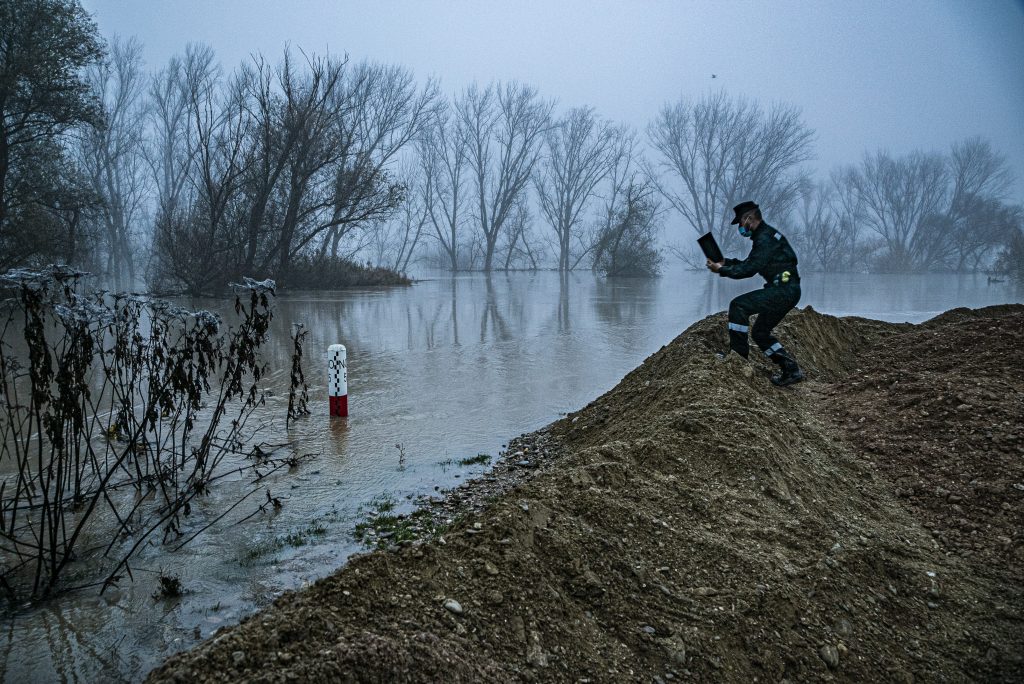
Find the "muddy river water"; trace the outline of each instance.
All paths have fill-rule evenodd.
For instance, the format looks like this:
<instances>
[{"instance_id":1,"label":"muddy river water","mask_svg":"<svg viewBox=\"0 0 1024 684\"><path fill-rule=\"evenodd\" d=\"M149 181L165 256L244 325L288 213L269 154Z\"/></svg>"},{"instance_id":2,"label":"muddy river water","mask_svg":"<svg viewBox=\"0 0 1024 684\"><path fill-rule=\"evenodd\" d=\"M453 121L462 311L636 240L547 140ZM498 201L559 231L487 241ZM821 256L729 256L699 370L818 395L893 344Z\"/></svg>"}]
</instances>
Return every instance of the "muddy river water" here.
<instances>
[{"instance_id":1,"label":"muddy river water","mask_svg":"<svg viewBox=\"0 0 1024 684\"><path fill-rule=\"evenodd\" d=\"M249 500L190 545L173 554L156 544L144 548L132 565L134 581L101 596L89 589L1 616L0 669L3 681L135 681L169 653L184 649L263 606L282 591L297 588L329 573L362 547L353 539L353 528L369 508L386 499L408 510L414 498L448 488L486 469L485 465L460 465L459 460L485 453L495 458L508 438L540 427L595 398L696 319L727 307L730 297L756 286L753 281L733 282L674 267L657 280L605 280L584 272L563 277L551 272L499 274L426 274L412 287L278 296L272 337L265 351L272 370L268 388L272 393L260 416L260 441L292 443L295 453L313 455L293 471L264 483L283 502L279 511L251 516L260 497ZM1024 288L1012 282L990 282L985 275L806 275L801 304L835 315L856 315L892 321L920 322L947 309L1023 301ZM308 328L305 368L313 414L284 429L290 352L288 331L294 321ZM336 342L348 347L350 418L327 417L325 350ZM215 517L242 492L243 483L226 483L205 499L193 525ZM185 593L178 599L153 599L159 574L178 576ZM194 301L183 304L227 312L227 301Z\"/></svg>"}]
</instances>

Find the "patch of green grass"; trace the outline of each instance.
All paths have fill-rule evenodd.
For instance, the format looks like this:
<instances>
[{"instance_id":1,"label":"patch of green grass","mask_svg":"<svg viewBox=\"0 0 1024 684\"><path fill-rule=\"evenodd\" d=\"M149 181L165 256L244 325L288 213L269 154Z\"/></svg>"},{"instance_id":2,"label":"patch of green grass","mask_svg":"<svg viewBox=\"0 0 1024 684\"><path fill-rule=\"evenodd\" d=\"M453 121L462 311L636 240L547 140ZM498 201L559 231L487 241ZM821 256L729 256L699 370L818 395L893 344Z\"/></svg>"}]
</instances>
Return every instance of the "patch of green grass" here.
<instances>
[{"instance_id":1,"label":"patch of green grass","mask_svg":"<svg viewBox=\"0 0 1024 684\"><path fill-rule=\"evenodd\" d=\"M463 466L480 465L490 464L491 456L485 453L480 453L475 456L466 458L459 460L459 464Z\"/></svg>"},{"instance_id":2,"label":"patch of green grass","mask_svg":"<svg viewBox=\"0 0 1024 684\"><path fill-rule=\"evenodd\" d=\"M377 548L384 548L390 545L438 535L449 529L451 525L435 521L427 510L420 510L407 515L395 515L387 513L370 514L366 520L355 525L354 535L357 540L369 546Z\"/></svg>"},{"instance_id":3,"label":"patch of green grass","mask_svg":"<svg viewBox=\"0 0 1024 684\"><path fill-rule=\"evenodd\" d=\"M382 514L394 510L397 501L390 495L385 493L377 496L370 500L368 507L377 514Z\"/></svg>"},{"instance_id":4,"label":"patch of green grass","mask_svg":"<svg viewBox=\"0 0 1024 684\"><path fill-rule=\"evenodd\" d=\"M284 541L277 537L260 541L245 549L240 559L240 564L244 566L251 565L263 557L274 554L284 548Z\"/></svg>"},{"instance_id":5,"label":"patch of green grass","mask_svg":"<svg viewBox=\"0 0 1024 684\"><path fill-rule=\"evenodd\" d=\"M366 544L381 547L419 538L419 531L411 518L388 515L381 515L357 524L354 531L355 536L357 540Z\"/></svg>"},{"instance_id":6,"label":"patch of green grass","mask_svg":"<svg viewBox=\"0 0 1024 684\"><path fill-rule=\"evenodd\" d=\"M260 541L246 549L239 560L241 565L245 566L253 564L261 558L279 552L287 546L300 547L310 543L312 537L325 535L328 529L326 522L319 518L315 518L304 528L294 530L284 535L280 535L273 538ZM337 517L337 513L332 513L328 517Z\"/></svg>"},{"instance_id":7,"label":"patch of green grass","mask_svg":"<svg viewBox=\"0 0 1024 684\"><path fill-rule=\"evenodd\" d=\"M327 525L318 519L314 519L307 527L301 530L294 531L285 536L283 540L286 545L294 547L300 547L306 545L309 541L311 537L324 535L327 531Z\"/></svg>"},{"instance_id":8,"label":"patch of green grass","mask_svg":"<svg viewBox=\"0 0 1024 684\"><path fill-rule=\"evenodd\" d=\"M450 458L439 462L443 470L456 465L466 467L476 465L485 465L491 463L491 455L484 453L480 453L475 456L459 459Z\"/></svg>"}]
</instances>

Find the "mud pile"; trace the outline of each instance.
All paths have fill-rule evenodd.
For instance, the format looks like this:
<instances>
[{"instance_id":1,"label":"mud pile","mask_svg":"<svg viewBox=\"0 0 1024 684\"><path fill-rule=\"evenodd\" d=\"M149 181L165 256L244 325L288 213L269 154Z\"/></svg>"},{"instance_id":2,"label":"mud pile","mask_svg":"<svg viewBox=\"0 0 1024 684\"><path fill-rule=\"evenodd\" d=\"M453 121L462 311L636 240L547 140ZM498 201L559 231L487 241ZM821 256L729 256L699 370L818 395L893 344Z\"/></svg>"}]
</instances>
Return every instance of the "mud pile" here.
<instances>
[{"instance_id":1,"label":"mud pile","mask_svg":"<svg viewBox=\"0 0 1024 684\"><path fill-rule=\"evenodd\" d=\"M917 327L825 316L808 309L790 314L779 334L810 372L811 381L784 391L770 385L764 361L714 360L713 352L725 347L725 319L720 314L698 322L583 410L513 443L495 473L516 473L518 483L483 506L466 505L459 523L430 539L362 556L306 591L283 596L270 608L150 673L152 681L522 681L819 680L953 681L1024 678L1022 567L1024 371L1015 350L1024 325L1024 306L951 313ZM471 502L472 484L457 497Z\"/></svg>"}]
</instances>

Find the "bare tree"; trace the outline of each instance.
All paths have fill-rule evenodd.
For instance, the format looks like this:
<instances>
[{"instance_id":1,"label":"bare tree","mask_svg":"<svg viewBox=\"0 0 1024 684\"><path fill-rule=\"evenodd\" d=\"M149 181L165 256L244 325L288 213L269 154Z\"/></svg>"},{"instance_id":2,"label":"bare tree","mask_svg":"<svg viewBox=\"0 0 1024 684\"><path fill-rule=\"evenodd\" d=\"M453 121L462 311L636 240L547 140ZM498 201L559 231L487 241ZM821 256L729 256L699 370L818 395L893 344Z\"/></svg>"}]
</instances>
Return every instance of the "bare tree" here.
<instances>
[{"instance_id":1,"label":"bare tree","mask_svg":"<svg viewBox=\"0 0 1024 684\"><path fill-rule=\"evenodd\" d=\"M153 226L154 244L160 244L161 236L172 235L176 227L184 222L188 176L192 152L187 139L188 118L185 80L183 74L184 64L181 58L175 56L150 81L147 109L150 137L144 149L156 191ZM160 280L165 262L158 251L153 262L157 265L157 272L147 276L153 285Z\"/></svg>"},{"instance_id":2,"label":"bare tree","mask_svg":"<svg viewBox=\"0 0 1024 684\"><path fill-rule=\"evenodd\" d=\"M610 171L623 133L622 129L598 120L592 108L573 108L544 134L545 154L541 159L534 180L542 214L556 234L559 271L568 271L578 263L580 255L574 259L572 254L574 238L582 242L581 231L585 225L584 214L596 194L598 186Z\"/></svg>"},{"instance_id":3,"label":"bare tree","mask_svg":"<svg viewBox=\"0 0 1024 684\"><path fill-rule=\"evenodd\" d=\"M436 98L435 85L418 88L407 70L370 64L349 68L346 60L310 57L296 61L289 51L273 70L260 56L223 81L208 49L191 47L182 63L173 63L152 91L158 143L154 146L153 167L161 178L156 244L162 273L191 292L207 290L212 283L247 272L287 279L293 258L314 250L337 257L340 241L357 226L380 226L404 200L407 188L389 170L399 151L419 134Z\"/></svg>"},{"instance_id":4,"label":"bare tree","mask_svg":"<svg viewBox=\"0 0 1024 684\"><path fill-rule=\"evenodd\" d=\"M581 245L581 252L590 253L596 248L599 237L614 229L614 224L624 209L629 188L640 186L643 182L640 176L649 176L639 155L637 136L629 131L624 131L622 136L618 141L616 153L612 159L602 192L603 199L593 231L596 236L591 244L585 246Z\"/></svg>"},{"instance_id":5,"label":"bare tree","mask_svg":"<svg viewBox=\"0 0 1024 684\"><path fill-rule=\"evenodd\" d=\"M1016 229L1020 208L1012 206L991 198L975 196L968 202L957 207L957 212L950 215L953 233L953 242L952 249L954 253L950 266L957 271L976 271L984 269L992 260L999 250L1007 244Z\"/></svg>"},{"instance_id":6,"label":"bare tree","mask_svg":"<svg viewBox=\"0 0 1024 684\"><path fill-rule=\"evenodd\" d=\"M953 145L950 156L950 169L953 185L953 205L956 206L957 201L965 197L974 196L1003 199L1013 181L1013 175L1005 156L994 151L989 142L979 137L973 137Z\"/></svg>"},{"instance_id":7,"label":"bare tree","mask_svg":"<svg viewBox=\"0 0 1024 684\"><path fill-rule=\"evenodd\" d=\"M607 275L632 275L653 276L660 270L661 256L656 247L658 228L657 222L663 212L656 197L657 189L650 179L650 173L639 154L637 137L628 131L620 140L606 183L605 198L595 230L596 235L590 252L592 269Z\"/></svg>"},{"instance_id":8,"label":"bare tree","mask_svg":"<svg viewBox=\"0 0 1024 684\"><path fill-rule=\"evenodd\" d=\"M533 237L531 229L532 217L529 209L527 197L523 194L514 206L507 219L500 251L504 253L503 270L510 270L519 267L536 270L539 264L539 255L533 244Z\"/></svg>"},{"instance_id":9,"label":"bare tree","mask_svg":"<svg viewBox=\"0 0 1024 684\"><path fill-rule=\"evenodd\" d=\"M1019 279L1024 279L1024 205L1012 205L1006 208L1005 221L1010 228L1005 239L1005 243L998 252L991 268L997 273L1008 274Z\"/></svg>"},{"instance_id":10,"label":"bare tree","mask_svg":"<svg viewBox=\"0 0 1024 684\"><path fill-rule=\"evenodd\" d=\"M1006 243L1013 229L1012 210L1002 203L1014 178L1005 156L995 152L987 141L976 137L954 144L949 157L949 170L952 182L949 217L952 224L955 264L951 264L956 270L979 269L990 255Z\"/></svg>"},{"instance_id":11,"label":"bare tree","mask_svg":"<svg viewBox=\"0 0 1024 684\"><path fill-rule=\"evenodd\" d=\"M346 62L307 56L304 65L297 68L290 51L286 49L282 60L275 70L259 55L250 66L243 66L240 76L248 115L251 120L244 187L246 192L245 253L242 272L255 273L258 267L266 268L274 247L280 247L280 239L276 241L271 236L282 224L282 216L274 216L270 226L267 219L282 179L288 172L304 166L316 147L311 141L325 136L333 113L329 106L335 89L341 81Z\"/></svg>"},{"instance_id":12,"label":"bare tree","mask_svg":"<svg viewBox=\"0 0 1024 684\"><path fill-rule=\"evenodd\" d=\"M848 251L843 260L844 270L859 271L868 270L873 267L878 245L877 239L871 240L873 231L866 229L865 208L851 179L856 173L855 167L838 167L831 172L829 183L829 195L840 233L849 239Z\"/></svg>"},{"instance_id":13,"label":"bare tree","mask_svg":"<svg viewBox=\"0 0 1024 684\"><path fill-rule=\"evenodd\" d=\"M534 88L513 82L504 84L493 84L481 89L475 84L467 88L455 104L461 135L465 138L473 185L476 217L483 243L483 269L488 272L492 270L498 240L519 198L526 190L531 174L540 152L540 139L549 124L553 103L541 100Z\"/></svg>"},{"instance_id":14,"label":"bare tree","mask_svg":"<svg viewBox=\"0 0 1024 684\"><path fill-rule=\"evenodd\" d=\"M364 63L355 69L337 96L345 99L345 105L336 119L335 140L339 154L338 161L333 164L325 215L302 238L299 247L324 233L321 252L337 256L339 244L354 228L388 216L404 200L406 188L393 178L389 168L399 152L419 137L432 118L438 105L437 84L431 81L417 89L411 72L404 68Z\"/></svg>"},{"instance_id":15,"label":"bare tree","mask_svg":"<svg viewBox=\"0 0 1024 684\"><path fill-rule=\"evenodd\" d=\"M844 221L842 206L835 187L832 183L815 183L806 185L801 194L796 212L794 239L801 257L801 267L805 270L840 271L849 267L849 260L854 251L856 232L849 221Z\"/></svg>"},{"instance_id":16,"label":"bare tree","mask_svg":"<svg viewBox=\"0 0 1024 684\"><path fill-rule=\"evenodd\" d=\"M420 174L419 160L406 160L399 171L399 175L408 191L404 201L390 220L384 221L372 231L371 239L377 264L402 273L407 272L410 262L422 236L430 221L429 213L425 205L425 198L430 195L419 187L429 180Z\"/></svg>"},{"instance_id":17,"label":"bare tree","mask_svg":"<svg viewBox=\"0 0 1024 684\"><path fill-rule=\"evenodd\" d=\"M729 225L731 207L742 200L755 199L768 215L785 215L795 200L803 181L797 167L811 157L813 133L802 121L796 108L776 103L765 112L756 104L719 93L694 102L684 100L665 106L648 129L649 140L660 156L660 167L667 177L660 181L652 175L661 193L698 234L713 230L726 248L738 239Z\"/></svg>"},{"instance_id":18,"label":"bare tree","mask_svg":"<svg viewBox=\"0 0 1024 684\"><path fill-rule=\"evenodd\" d=\"M145 112L142 98L146 83L142 68L142 45L135 39L122 40L115 37L111 43L108 58L88 70L87 77L103 108L104 123L102 127L85 127L81 133L78 146L79 163L89 179L91 189L99 200L96 213L104 238L106 257L105 271L119 290L135 284L136 266L133 257L138 225L149 188L145 165Z\"/></svg>"},{"instance_id":19,"label":"bare tree","mask_svg":"<svg viewBox=\"0 0 1024 684\"><path fill-rule=\"evenodd\" d=\"M162 216L156 227L155 250L159 259L158 276L161 283L179 285L192 294L207 293L235 270L240 241L236 212L245 168L245 146L248 123L244 103L244 91L238 80L232 81L224 93L218 90L221 85L220 70L209 47L190 45L177 75L183 99L184 121L183 130L187 148L184 158L187 162L182 193L188 193L188 204L173 214Z\"/></svg>"},{"instance_id":20,"label":"bare tree","mask_svg":"<svg viewBox=\"0 0 1024 684\"><path fill-rule=\"evenodd\" d=\"M456 129L457 123L452 120L450 107L446 104L438 109L418 145L422 181L419 186L430 222L433 234L447 258L448 266L452 272L459 271L461 230L465 220L463 208L466 200L465 178L467 167L467 139Z\"/></svg>"},{"instance_id":21,"label":"bare tree","mask_svg":"<svg viewBox=\"0 0 1024 684\"><path fill-rule=\"evenodd\" d=\"M951 243L952 224L943 217L949 200L948 168L943 155L916 151L896 159L884 152L867 155L859 167L848 170L845 177L859 203L863 224L882 238L885 252L877 265L884 270L923 270L940 265L947 256L945 250Z\"/></svg>"},{"instance_id":22,"label":"bare tree","mask_svg":"<svg viewBox=\"0 0 1024 684\"><path fill-rule=\"evenodd\" d=\"M280 277L285 277L292 258L320 234L323 215L330 205L330 182L333 166L343 158L343 151L338 148L335 133L337 119L347 114L347 103L339 94L344 88L345 61L313 58L307 61L307 70L301 73L293 71L287 56L278 73L285 99L282 126L288 147L282 170L281 183L275 183L280 208L279 215L275 216L275 228L270 230L264 259L258 268L262 271L272 270Z\"/></svg>"}]
</instances>

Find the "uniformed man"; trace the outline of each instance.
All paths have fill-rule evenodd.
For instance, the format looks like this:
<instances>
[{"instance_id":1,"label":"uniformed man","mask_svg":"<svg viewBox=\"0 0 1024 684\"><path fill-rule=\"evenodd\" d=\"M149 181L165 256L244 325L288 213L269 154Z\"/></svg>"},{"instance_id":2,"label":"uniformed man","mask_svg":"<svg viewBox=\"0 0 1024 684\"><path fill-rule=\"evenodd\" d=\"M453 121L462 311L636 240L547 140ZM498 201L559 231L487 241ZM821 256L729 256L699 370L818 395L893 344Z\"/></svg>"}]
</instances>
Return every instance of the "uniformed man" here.
<instances>
[{"instance_id":1,"label":"uniformed man","mask_svg":"<svg viewBox=\"0 0 1024 684\"><path fill-rule=\"evenodd\" d=\"M731 301L729 309L729 333L731 350L747 358L749 349L748 331L765 355L781 367L781 372L771 378L772 383L781 387L802 381L805 377L794 358L770 332L799 301L801 293L795 252L782 234L764 221L758 205L749 200L734 206L735 216L731 224L738 224L739 233L753 241L751 252L745 260L725 259L721 262L706 261L708 268L722 276L735 279L744 279L759 273L766 281L764 288L738 296ZM752 330L748 326L752 314L758 314Z\"/></svg>"}]
</instances>

